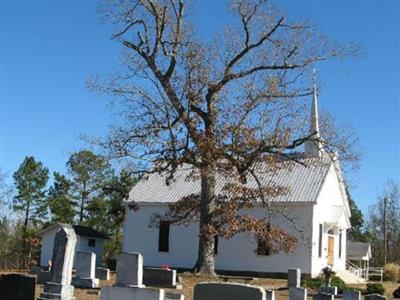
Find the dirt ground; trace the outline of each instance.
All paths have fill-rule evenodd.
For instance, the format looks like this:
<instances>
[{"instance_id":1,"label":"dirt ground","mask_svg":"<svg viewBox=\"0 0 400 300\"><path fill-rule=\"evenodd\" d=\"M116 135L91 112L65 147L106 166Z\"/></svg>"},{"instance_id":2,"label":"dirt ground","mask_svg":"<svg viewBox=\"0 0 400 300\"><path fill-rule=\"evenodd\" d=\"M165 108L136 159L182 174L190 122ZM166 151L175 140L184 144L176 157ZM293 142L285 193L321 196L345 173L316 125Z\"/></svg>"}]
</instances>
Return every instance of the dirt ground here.
<instances>
[{"instance_id":1,"label":"dirt ground","mask_svg":"<svg viewBox=\"0 0 400 300\"><path fill-rule=\"evenodd\" d=\"M178 292L184 294L186 300L193 300L193 289L196 284L200 282L211 281L243 283L259 286L269 289L275 290L277 300L288 300L288 291L285 287L287 286L287 280L266 278L254 278L232 277L225 276L216 278L204 277L200 277L188 272L177 275L181 281L182 289L174 290L167 290ZM99 290L75 289L75 294L76 300L100 300ZM398 284L386 282L382 284L385 286L385 295L389 299L393 299L392 292L400 285ZM115 284L115 273L111 273L111 281L101 281L101 286L109 286ZM43 285L36 285L36 296L38 298L43 288ZM355 288L365 288L365 284L359 285L348 285ZM22 270L18 272L25 273ZM312 300L312 297L308 298Z\"/></svg>"}]
</instances>

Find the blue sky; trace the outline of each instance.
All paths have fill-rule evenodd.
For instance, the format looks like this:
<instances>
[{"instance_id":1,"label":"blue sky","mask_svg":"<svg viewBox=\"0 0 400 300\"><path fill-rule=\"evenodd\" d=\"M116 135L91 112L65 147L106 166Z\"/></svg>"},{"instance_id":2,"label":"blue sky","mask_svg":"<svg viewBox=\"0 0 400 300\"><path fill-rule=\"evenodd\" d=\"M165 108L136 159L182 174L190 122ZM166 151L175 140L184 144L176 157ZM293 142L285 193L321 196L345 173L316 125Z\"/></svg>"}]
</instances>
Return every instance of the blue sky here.
<instances>
[{"instance_id":1,"label":"blue sky","mask_svg":"<svg viewBox=\"0 0 400 300\"><path fill-rule=\"evenodd\" d=\"M79 138L81 134L94 135L105 133L112 117L108 110L106 101L92 93L86 88L85 81L92 74L108 74L112 67L116 65L119 53L119 45L110 40L110 29L102 22L97 11L98 1L0 1L1 16L0 31L1 46L0 67L0 167L10 175L16 170L26 155L33 155L53 171L63 171L70 153L85 146L84 142ZM319 80L322 86L320 105L341 120L351 123L359 136L363 154L361 169L354 175L356 185L352 190L353 197L364 211L374 200L383 183L390 178L400 181L400 3L396 1L293 1L277 1L282 9L286 10L290 18L305 18L316 22L321 30L333 39L343 42L355 41L361 43L366 54L363 58L341 62L332 62L318 66ZM200 1L195 7L194 18L204 36L221 27L225 5L220 1Z\"/></svg>"}]
</instances>

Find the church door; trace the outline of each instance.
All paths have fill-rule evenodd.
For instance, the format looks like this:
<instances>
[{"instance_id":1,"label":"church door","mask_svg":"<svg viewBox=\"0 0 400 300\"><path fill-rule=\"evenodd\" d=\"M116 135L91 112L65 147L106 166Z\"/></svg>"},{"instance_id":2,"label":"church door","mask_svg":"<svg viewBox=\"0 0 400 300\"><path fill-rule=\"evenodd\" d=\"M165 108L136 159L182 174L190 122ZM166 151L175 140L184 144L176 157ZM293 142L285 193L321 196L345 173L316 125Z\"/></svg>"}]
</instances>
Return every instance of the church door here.
<instances>
[{"instance_id":1,"label":"church door","mask_svg":"<svg viewBox=\"0 0 400 300\"><path fill-rule=\"evenodd\" d=\"M328 265L333 266L334 262L334 237L332 236L328 236L328 257L327 261Z\"/></svg>"}]
</instances>

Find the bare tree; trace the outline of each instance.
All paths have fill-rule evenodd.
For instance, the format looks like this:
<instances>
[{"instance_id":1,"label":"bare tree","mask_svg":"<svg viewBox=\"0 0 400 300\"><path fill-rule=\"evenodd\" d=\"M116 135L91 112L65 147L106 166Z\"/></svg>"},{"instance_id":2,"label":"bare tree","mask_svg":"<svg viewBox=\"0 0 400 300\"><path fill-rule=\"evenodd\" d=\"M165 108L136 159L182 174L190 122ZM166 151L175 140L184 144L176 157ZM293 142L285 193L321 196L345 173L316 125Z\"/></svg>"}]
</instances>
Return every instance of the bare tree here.
<instances>
[{"instance_id":1,"label":"bare tree","mask_svg":"<svg viewBox=\"0 0 400 300\"><path fill-rule=\"evenodd\" d=\"M391 263L400 261L400 184L393 180L389 180L384 183L383 187L378 195L376 204L372 205L369 210L369 214L367 222L367 230L370 236L370 240L374 255L374 262L378 265L383 265L387 262Z\"/></svg>"},{"instance_id":2,"label":"bare tree","mask_svg":"<svg viewBox=\"0 0 400 300\"><path fill-rule=\"evenodd\" d=\"M107 1L102 8L103 16L116 27L112 38L123 46L122 62L110 81L90 80L93 89L108 93L122 100L123 105L117 108L121 118L111 130L108 138L100 143L116 158L132 158L137 164L138 171L167 173L167 183L172 180L177 169L185 163L193 167L192 177L201 178L201 193L181 200L170 208L176 222L192 222L195 215L199 217L200 234L196 272L214 274L214 236L219 235L228 238L240 232L254 232L261 238L269 251L292 251L297 240L280 228L272 225L268 219L259 219L238 213L241 209L253 207L255 198L267 209L272 198L288 192L285 187L270 185L251 190L245 184L249 177L258 182L256 168L262 164L267 165L270 172L279 167L283 158L288 160L287 167L291 166L292 156L288 155L309 140L317 141L319 137L303 126L305 117L302 100L313 93L310 72L316 62L332 58L343 58L358 51L354 45L343 46L329 42L308 22L291 22L267 0L244 1L231 1L228 12L238 20L207 41L196 36L194 25L185 13L186 6L183 0L133 0L129 1ZM224 187L224 196L216 195L216 173L230 178L230 184Z\"/></svg>"}]
</instances>

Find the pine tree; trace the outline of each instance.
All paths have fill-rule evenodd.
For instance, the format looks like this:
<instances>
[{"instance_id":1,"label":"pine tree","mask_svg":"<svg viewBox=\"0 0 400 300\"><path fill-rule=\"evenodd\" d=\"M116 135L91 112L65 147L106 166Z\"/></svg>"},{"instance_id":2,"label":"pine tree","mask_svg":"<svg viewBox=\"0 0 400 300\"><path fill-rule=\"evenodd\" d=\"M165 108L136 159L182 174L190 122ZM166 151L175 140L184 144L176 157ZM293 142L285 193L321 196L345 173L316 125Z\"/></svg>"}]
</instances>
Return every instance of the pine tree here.
<instances>
[{"instance_id":1,"label":"pine tree","mask_svg":"<svg viewBox=\"0 0 400 300\"><path fill-rule=\"evenodd\" d=\"M367 241L367 234L364 230L364 217L362 212L358 207L351 195L348 188L346 188L346 192L349 204L351 215L350 219L351 227L348 231L347 234L348 239L354 241L358 241L363 242Z\"/></svg>"},{"instance_id":2,"label":"pine tree","mask_svg":"<svg viewBox=\"0 0 400 300\"><path fill-rule=\"evenodd\" d=\"M82 150L71 155L67 163L68 172L71 176L73 195L75 199L79 204L79 221L80 223L84 222L87 216L88 207L93 209L93 205L89 206L89 204L93 199L97 199L101 193L104 181L110 176L111 170L107 161L102 157L93 153L88 150Z\"/></svg>"},{"instance_id":3,"label":"pine tree","mask_svg":"<svg viewBox=\"0 0 400 300\"><path fill-rule=\"evenodd\" d=\"M58 222L65 223L73 223L76 212L74 207L76 206L76 202L73 201L72 192L72 183L63 175L57 172L54 172L54 182L52 187L50 187L48 194L48 201L50 209L52 216L52 223Z\"/></svg>"},{"instance_id":4,"label":"pine tree","mask_svg":"<svg viewBox=\"0 0 400 300\"><path fill-rule=\"evenodd\" d=\"M114 257L117 253L121 252L122 246L122 228L125 217L126 210L123 202L128 196L131 189L137 181L137 178L132 176L128 170L122 170L119 176L114 176L104 185L103 192L104 196L108 199L107 204L107 218L109 221L108 232L112 238L106 242L105 251L107 257ZM135 207L127 207L130 208L135 209Z\"/></svg>"},{"instance_id":5,"label":"pine tree","mask_svg":"<svg viewBox=\"0 0 400 300\"><path fill-rule=\"evenodd\" d=\"M15 182L17 193L13 200L13 208L15 212L24 212L24 221L22 229L23 233L23 249L25 249L26 243L26 235L29 223L31 221L34 225L42 221L47 214L46 186L49 176L48 177L49 170L39 161L35 161L34 157L30 156L25 158L17 171L13 175Z\"/></svg>"}]
</instances>

